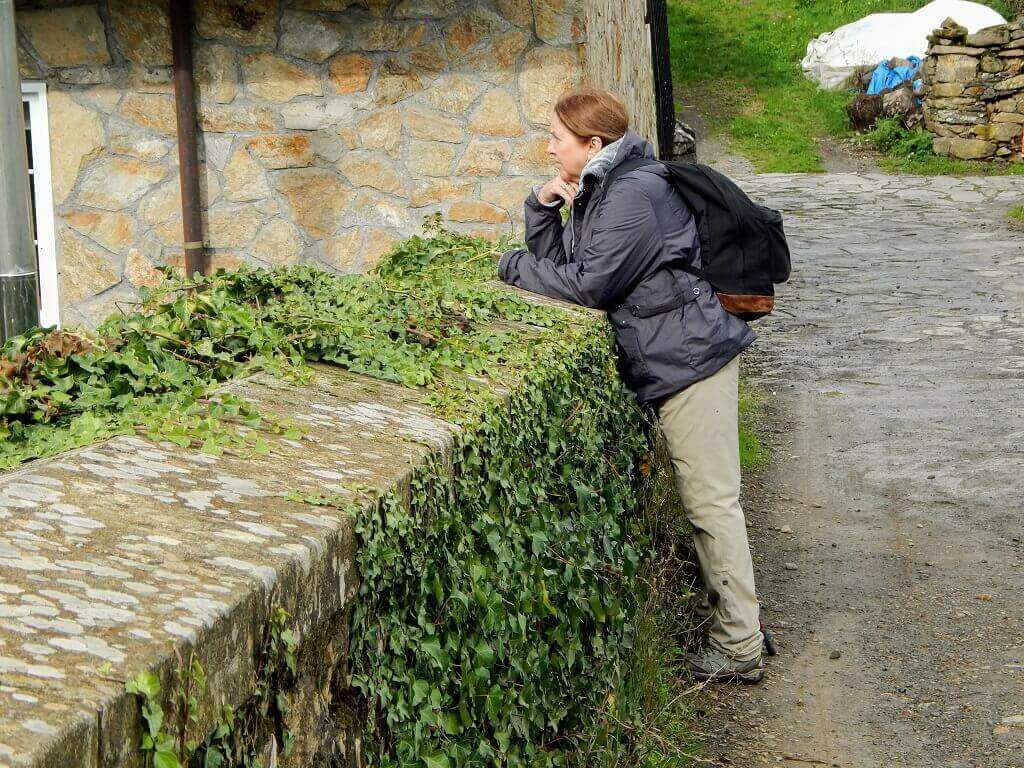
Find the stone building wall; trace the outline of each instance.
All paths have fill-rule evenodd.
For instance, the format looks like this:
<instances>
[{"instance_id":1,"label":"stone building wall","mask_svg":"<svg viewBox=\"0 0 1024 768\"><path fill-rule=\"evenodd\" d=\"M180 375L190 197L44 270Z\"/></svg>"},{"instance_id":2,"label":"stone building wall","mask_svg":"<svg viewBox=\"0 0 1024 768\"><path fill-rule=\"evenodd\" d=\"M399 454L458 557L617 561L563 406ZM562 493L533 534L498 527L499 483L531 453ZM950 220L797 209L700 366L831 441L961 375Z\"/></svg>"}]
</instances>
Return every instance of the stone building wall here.
<instances>
[{"instance_id":1,"label":"stone building wall","mask_svg":"<svg viewBox=\"0 0 1024 768\"><path fill-rule=\"evenodd\" d=\"M549 111L558 92L586 79L586 0L196 0L196 54L205 234L214 266L269 265L305 261L346 272L369 268L400 237L417 231L425 215L439 210L456 228L496 235L521 225L522 203L530 187L553 171L545 153ZM22 78L47 82L62 323L92 324L162 278L156 267L181 264L181 217L168 18L161 0L103 0L91 3L23 1L16 5ZM639 61L647 34L642 22L643 0L627 0L592 16L600 58L610 60L609 45L624 52L613 70L590 66L601 83L613 87L618 76L634 95ZM653 125L646 102L630 103L639 126ZM613 44L607 34L622 19ZM610 10L635 4L636 13Z\"/></svg>"},{"instance_id":2,"label":"stone building wall","mask_svg":"<svg viewBox=\"0 0 1024 768\"><path fill-rule=\"evenodd\" d=\"M1024 20L984 29L970 35L965 28L948 19L929 39L929 48L923 69L925 126L935 137L933 144L935 153L966 159L991 159L1018 162L1023 161L1021 139L1024 122Z\"/></svg>"}]
</instances>

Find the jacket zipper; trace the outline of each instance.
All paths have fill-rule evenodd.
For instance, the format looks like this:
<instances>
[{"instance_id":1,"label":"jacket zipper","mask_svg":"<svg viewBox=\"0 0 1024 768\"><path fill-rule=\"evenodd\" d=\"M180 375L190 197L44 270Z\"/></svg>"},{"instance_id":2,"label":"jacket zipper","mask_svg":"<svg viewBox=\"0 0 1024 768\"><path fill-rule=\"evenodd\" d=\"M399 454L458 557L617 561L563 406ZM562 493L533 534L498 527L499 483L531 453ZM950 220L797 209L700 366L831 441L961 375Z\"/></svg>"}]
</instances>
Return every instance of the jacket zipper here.
<instances>
[{"instance_id":1,"label":"jacket zipper","mask_svg":"<svg viewBox=\"0 0 1024 768\"><path fill-rule=\"evenodd\" d=\"M574 214L576 206L576 199L574 198L570 207L570 216L569 221L571 238L570 249L570 258L574 257L575 239L575 235Z\"/></svg>"},{"instance_id":2,"label":"jacket zipper","mask_svg":"<svg viewBox=\"0 0 1024 768\"><path fill-rule=\"evenodd\" d=\"M575 234L574 215L577 201L584 192L584 188L581 186L573 200L570 209L570 216L569 221L571 238L570 245L570 258L574 257L575 245Z\"/></svg>"}]
</instances>

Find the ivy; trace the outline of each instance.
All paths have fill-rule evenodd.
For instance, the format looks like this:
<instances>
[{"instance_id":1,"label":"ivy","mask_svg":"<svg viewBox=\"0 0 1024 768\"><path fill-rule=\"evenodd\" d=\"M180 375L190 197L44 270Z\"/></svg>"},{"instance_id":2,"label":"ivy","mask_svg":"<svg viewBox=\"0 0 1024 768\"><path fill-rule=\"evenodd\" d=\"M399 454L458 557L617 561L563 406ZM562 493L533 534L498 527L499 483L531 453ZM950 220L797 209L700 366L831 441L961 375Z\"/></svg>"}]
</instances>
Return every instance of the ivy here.
<instances>
[{"instance_id":1,"label":"ivy","mask_svg":"<svg viewBox=\"0 0 1024 768\"><path fill-rule=\"evenodd\" d=\"M272 739L280 746L282 758L290 757L294 742L294 736L287 726L288 705L287 692L295 684L297 673L297 641L289 623L291 616L279 606L272 613L264 631L256 673L255 695L236 710L225 705L222 709L220 720L213 732L195 751L197 757L192 764L202 768L263 768L257 753L262 745Z\"/></svg>"},{"instance_id":2,"label":"ivy","mask_svg":"<svg viewBox=\"0 0 1024 768\"><path fill-rule=\"evenodd\" d=\"M141 701L141 712L145 727L140 746L147 768L182 768L188 764L196 749L195 740L188 737L189 727L196 723L198 715L198 698L206 688L205 671L194 653L190 653L187 663L179 655L176 669L177 685L170 714L166 714L160 703L161 684L158 676L150 670L143 670L125 684L126 693L137 695Z\"/></svg>"},{"instance_id":3,"label":"ivy","mask_svg":"<svg viewBox=\"0 0 1024 768\"><path fill-rule=\"evenodd\" d=\"M588 737L603 712L610 710L632 642L637 607L634 579L646 549L632 526L645 484L647 444L642 416L619 381L604 328L592 327L569 354L553 352L540 360L507 402L489 402L463 419L451 459L436 458L414 478L408 505L393 492L382 498L374 513L357 517L358 562L363 584L354 611L351 651L355 685L367 701L371 765L425 767L570 765L576 746Z\"/></svg>"},{"instance_id":4,"label":"ivy","mask_svg":"<svg viewBox=\"0 0 1024 768\"><path fill-rule=\"evenodd\" d=\"M373 275L335 276L306 264L273 270L240 269L185 281L171 280L156 290L148 290L134 313L112 316L94 332L35 329L0 346L0 469L118 434L139 431L211 452L224 448L261 450L262 446L238 441L237 429L217 430L217 422L262 426L265 417L234 402L235 413L212 414L207 399L218 384L260 371L302 378L305 363L319 361L342 365L353 371L410 386L430 386L440 409L453 412L486 390L465 377L483 376L500 364L526 365L532 343L546 336L550 345L567 324L562 312L534 305L492 283L495 257L507 246L442 230L435 220L426 233L403 242ZM529 329L513 332L507 321L529 322Z\"/></svg>"},{"instance_id":5,"label":"ivy","mask_svg":"<svg viewBox=\"0 0 1024 768\"><path fill-rule=\"evenodd\" d=\"M125 691L139 698L144 731L139 747L147 768L183 768L187 766L206 768L263 768L257 756L258 748L269 738L275 739L285 759L290 755L295 737L285 725L288 709L286 690L294 685L297 673L297 641L288 623L291 616L278 606L272 613L266 626L259 654L255 695L236 710L226 704L222 707L219 721L211 734L200 743L195 737L195 728L198 723L199 699L206 689L205 671L193 651L185 663L179 654L176 670L177 683L172 695L170 715L166 714L160 703L161 685L158 675L149 669L141 671L125 684Z\"/></svg>"}]
</instances>

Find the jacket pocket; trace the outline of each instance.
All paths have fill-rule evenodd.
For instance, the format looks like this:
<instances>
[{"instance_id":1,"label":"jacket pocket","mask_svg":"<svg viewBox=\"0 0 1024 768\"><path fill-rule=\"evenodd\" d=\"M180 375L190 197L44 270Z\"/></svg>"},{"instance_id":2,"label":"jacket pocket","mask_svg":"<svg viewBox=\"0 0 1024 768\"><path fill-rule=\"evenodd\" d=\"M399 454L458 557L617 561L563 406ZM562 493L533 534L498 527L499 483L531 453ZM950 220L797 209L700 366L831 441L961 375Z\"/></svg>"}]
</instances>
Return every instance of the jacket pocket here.
<instances>
[{"instance_id":1,"label":"jacket pocket","mask_svg":"<svg viewBox=\"0 0 1024 768\"><path fill-rule=\"evenodd\" d=\"M688 300L685 296L679 296L657 304L637 305L630 305L629 310L635 317L643 319L650 318L670 311L676 309L682 309Z\"/></svg>"},{"instance_id":2,"label":"jacket pocket","mask_svg":"<svg viewBox=\"0 0 1024 768\"><path fill-rule=\"evenodd\" d=\"M723 343L727 342L729 337L726 326L729 317L714 292L705 283L702 287L694 280L694 286L698 291L693 302L689 303L682 319L684 355L688 363L696 369L700 369L721 355Z\"/></svg>"},{"instance_id":3,"label":"jacket pocket","mask_svg":"<svg viewBox=\"0 0 1024 768\"><path fill-rule=\"evenodd\" d=\"M639 341L637 329L627 325L616 324L615 328L617 341L626 359L628 369L631 375L636 378L649 377L650 372Z\"/></svg>"}]
</instances>

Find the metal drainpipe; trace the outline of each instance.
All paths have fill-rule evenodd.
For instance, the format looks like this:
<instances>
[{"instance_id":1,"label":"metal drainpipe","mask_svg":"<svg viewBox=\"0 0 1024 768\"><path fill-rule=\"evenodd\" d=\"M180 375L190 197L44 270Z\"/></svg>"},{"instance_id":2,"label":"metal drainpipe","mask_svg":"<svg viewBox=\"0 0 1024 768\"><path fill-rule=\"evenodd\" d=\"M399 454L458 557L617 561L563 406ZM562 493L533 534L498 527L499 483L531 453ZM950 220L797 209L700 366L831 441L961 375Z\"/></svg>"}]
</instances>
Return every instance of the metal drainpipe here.
<instances>
[{"instance_id":1,"label":"metal drainpipe","mask_svg":"<svg viewBox=\"0 0 1024 768\"><path fill-rule=\"evenodd\" d=\"M192 46L192 8L190 0L170 0L170 14L173 60L173 76L175 99L183 228L185 273L188 278L197 272L205 275L208 271L208 257L204 246L200 208L199 167L197 144L197 123L195 103Z\"/></svg>"},{"instance_id":2,"label":"metal drainpipe","mask_svg":"<svg viewBox=\"0 0 1024 768\"><path fill-rule=\"evenodd\" d=\"M39 324L36 251L33 239L25 129L18 64L13 0L0 0L0 343Z\"/></svg>"},{"instance_id":3,"label":"metal drainpipe","mask_svg":"<svg viewBox=\"0 0 1024 768\"><path fill-rule=\"evenodd\" d=\"M676 118L673 91L668 30L667 5L665 0L648 0L645 20L649 26L651 43L653 83L656 111L656 129L658 148L658 158L671 161L672 156Z\"/></svg>"}]
</instances>

